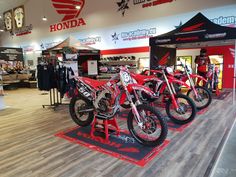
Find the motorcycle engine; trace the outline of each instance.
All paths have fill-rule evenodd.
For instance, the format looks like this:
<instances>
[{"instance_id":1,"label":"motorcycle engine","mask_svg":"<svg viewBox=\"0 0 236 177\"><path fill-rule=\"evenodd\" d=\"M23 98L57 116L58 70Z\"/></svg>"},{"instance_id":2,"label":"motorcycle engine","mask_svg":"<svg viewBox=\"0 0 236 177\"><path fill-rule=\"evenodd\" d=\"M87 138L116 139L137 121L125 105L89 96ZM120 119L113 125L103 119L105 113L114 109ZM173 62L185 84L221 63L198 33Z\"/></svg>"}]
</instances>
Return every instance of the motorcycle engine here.
<instances>
[{"instance_id":1,"label":"motorcycle engine","mask_svg":"<svg viewBox=\"0 0 236 177\"><path fill-rule=\"evenodd\" d=\"M109 90L105 89L101 90L97 92L97 96L94 103L95 108L100 112L105 113L109 113L111 111L112 103L112 95Z\"/></svg>"}]
</instances>

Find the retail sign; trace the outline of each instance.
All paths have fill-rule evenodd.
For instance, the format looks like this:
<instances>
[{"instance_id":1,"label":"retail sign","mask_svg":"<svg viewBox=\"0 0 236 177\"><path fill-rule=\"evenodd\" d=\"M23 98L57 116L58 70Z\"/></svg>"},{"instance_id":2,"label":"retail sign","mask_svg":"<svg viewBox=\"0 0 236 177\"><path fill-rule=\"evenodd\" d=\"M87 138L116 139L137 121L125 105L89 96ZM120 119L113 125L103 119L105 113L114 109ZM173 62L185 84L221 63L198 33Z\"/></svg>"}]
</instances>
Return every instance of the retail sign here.
<instances>
[{"instance_id":1,"label":"retail sign","mask_svg":"<svg viewBox=\"0 0 236 177\"><path fill-rule=\"evenodd\" d=\"M21 28L13 30L11 33L12 35L19 36L26 35L31 33L33 29L33 25L31 23L29 26L25 26Z\"/></svg>"},{"instance_id":2,"label":"retail sign","mask_svg":"<svg viewBox=\"0 0 236 177\"><path fill-rule=\"evenodd\" d=\"M136 5L142 5L143 8L151 7L156 6L167 3L170 3L174 1L175 0L133 0L133 4Z\"/></svg>"},{"instance_id":3,"label":"retail sign","mask_svg":"<svg viewBox=\"0 0 236 177\"><path fill-rule=\"evenodd\" d=\"M127 9L128 11L129 7L129 0L122 0L118 2L117 3L118 7L118 11L122 12L122 16L124 16Z\"/></svg>"},{"instance_id":4,"label":"retail sign","mask_svg":"<svg viewBox=\"0 0 236 177\"><path fill-rule=\"evenodd\" d=\"M23 61L23 53L22 48L12 48L0 47L0 59L2 59L8 61Z\"/></svg>"},{"instance_id":5,"label":"retail sign","mask_svg":"<svg viewBox=\"0 0 236 177\"><path fill-rule=\"evenodd\" d=\"M12 10L9 10L3 13L4 20L4 24L7 31L11 31L13 28L13 17Z\"/></svg>"},{"instance_id":6,"label":"retail sign","mask_svg":"<svg viewBox=\"0 0 236 177\"><path fill-rule=\"evenodd\" d=\"M9 10L3 13L4 20L4 24L7 31L11 31L15 29L19 29L23 27L24 27L25 23L25 15L24 6L20 6L13 9L14 10Z\"/></svg>"},{"instance_id":7,"label":"retail sign","mask_svg":"<svg viewBox=\"0 0 236 177\"><path fill-rule=\"evenodd\" d=\"M214 34L206 34L205 37L207 39L213 39L222 38L226 37L227 33L218 33Z\"/></svg>"},{"instance_id":8,"label":"retail sign","mask_svg":"<svg viewBox=\"0 0 236 177\"><path fill-rule=\"evenodd\" d=\"M25 12L23 4L22 6L19 6L11 10L9 10L3 13L5 29L10 32L11 35L20 36L24 35L29 34L31 33L33 28L32 24L28 25L30 26L25 26Z\"/></svg>"},{"instance_id":9,"label":"retail sign","mask_svg":"<svg viewBox=\"0 0 236 177\"><path fill-rule=\"evenodd\" d=\"M20 6L18 7L17 7L13 9L13 13L14 19L15 29L19 29L23 27L25 24L25 17L24 6Z\"/></svg>"},{"instance_id":10,"label":"retail sign","mask_svg":"<svg viewBox=\"0 0 236 177\"><path fill-rule=\"evenodd\" d=\"M116 33L112 34L112 40L116 42L116 41L120 39L119 38L124 41L131 41L135 40L146 39L154 36L158 33L157 32L156 28L150 28L146 29L139 29L131 31L123 32L119 33L121 34Z\"/></svg>"},{"instance_id":11,"label":"retail sign","mask_svg":"<svg viewBox=\"0 0 236 177\"><path fill-rule=\"evenodd\" d=\"M222 16L215 18L211 19L212 22L219 25L234 27L236 26L236 16Z\"/></svg>"},{"instance_id":12,"label":"retail sign","mask_svg":"<svg viewBox=\"0 0 236 177\"><path fill-rule=\"evenodd\" d=\"M95 37L91 37L80 39L79 39L81 42L82 43L85 45L94 45L101 42L101 36L97 36Z\"/></svg>"},{"instance_id":13,"label":"retail sign","mask_svg":"<svg viewBox=\"0 0 236 177\"><path fill-rule=\"evenodd\" d=\"M172 3L174 0L133 0L133 6L141 5L143 9L144 8L158 6L162 4L168 3ZM130 0L121 0L115 3L118 5L118 9L117 11L121 12L123 17L125 14L126 10L130 9Z\"/></svg>"},{"instance_id":14,"label":"retail sign","mask_svg":"<svg viewBox=\"0 0 236 177\"><path fill-rule=\"evenodd\" d=\"M50 32L54 32L72 28L80 27L81 26L86 25L86 23L84 19L83 18L79 18L80 13L83 9L85 2L85 0L76 0L78 1L72 0L51 0L53 4L54 7L59 15L64 15L64 16L61 21L61 22L51 25L50 26Z\"/></svg>"}]
</instances>

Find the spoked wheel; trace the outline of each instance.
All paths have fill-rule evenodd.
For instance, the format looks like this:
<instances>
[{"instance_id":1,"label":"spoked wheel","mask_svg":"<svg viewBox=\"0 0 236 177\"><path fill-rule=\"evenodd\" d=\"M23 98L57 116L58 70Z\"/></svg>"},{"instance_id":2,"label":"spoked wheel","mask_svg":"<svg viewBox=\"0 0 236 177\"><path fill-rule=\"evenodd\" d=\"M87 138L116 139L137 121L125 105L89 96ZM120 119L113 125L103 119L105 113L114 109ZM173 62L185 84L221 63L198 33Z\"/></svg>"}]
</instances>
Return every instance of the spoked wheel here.
<instances>
[{"instance_id":1,"label":"spoked wheel","mask_svg":"<svg viewBox=\"0 0 236 177\"><path fill-rule=\"evenodd\" d=\"M143 104L137 106L137 110L139 114L141 120L141 124L139 124L136 120L135 116L131 110L129 113L127 122L128 128L132 136L141 144L152 147L153 146L157 146L163 143L166 138L168 131L167 125L166 121L158 111L154 108L148 105Z\"/></svg>"},{"instance_id":2,"label":"spoked wheel","mask_svg":"<svg viewBox=\"0 0 236 177\"><path fill-rule=\"evenodd\" d=\"M209 106L212 100L211 94L208 89L204 88L206 87L199 86L195 86L195 87L197 94L196 96L194 92L192 89L188 91L187 96L188 96L193 100L195 104L197 109L200 110L205 108Z\"/></svg>"},{"instance_id":3,"label":"spoked wheel","mask_svg":"<svg viewBox=\"0 0 236 177\"><path fill-rule=\"evenodd\" d=\"M88 100L80 96L76 96L78 97L73 97L70 102L69 108L71 117L76 124L83 127L87 126L91 124L94 118L93 110L93 106L91 102Z\"/></svg>"},{"instance_id":4,"label":"spoked wheel","mask_svg":"<svg viewBox=\"0 0 236 177\"><path fill-rule=\"evenodd\" d=\"M174 123L179 124L186 124L190 122L195 118L196 114L196 106L192 100L192 99L185 95L179 94L178 93L175 97L176 101L178 105L178 109L176 108L175 107L172 100L170 98L169 100L166 104L166 112L168 116Z\"/></svg>"}]
</instances>

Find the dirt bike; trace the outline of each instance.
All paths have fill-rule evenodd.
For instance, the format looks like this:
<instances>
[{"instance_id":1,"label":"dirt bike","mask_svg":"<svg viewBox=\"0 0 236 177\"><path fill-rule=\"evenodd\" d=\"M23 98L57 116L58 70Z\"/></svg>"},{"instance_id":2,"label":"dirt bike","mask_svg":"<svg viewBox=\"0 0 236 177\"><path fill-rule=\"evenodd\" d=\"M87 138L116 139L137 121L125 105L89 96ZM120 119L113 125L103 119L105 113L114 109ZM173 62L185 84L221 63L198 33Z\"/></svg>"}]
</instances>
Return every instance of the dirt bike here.
<instances>
[{"instance_id":1,"label":"dirt bike","mask_svg":"<svg viewBox=\"0 0 236 177\"><path fill-rule=\"evenodd\" d=\"M132 78L128 69L122 66L117 74L113 77L107 82L94 80L89 78L83 77L77 77L76 82L78 91L78 95L72 98L70 104L70 114L75 123L76 123L80 126L87 126L91 124L95 117L102 119L110 119L119 113L120 109L120 104L123 104L127 99L131 105L131 109L128 115L127 124L130 134L134 137L136 141L146 146L156 146L162 144L166 138L168 131L166 120L162 116L157 110L149 105L145 105L140 102L137 92L141 91L149 95L150 99L156 95L147 87L138 84L134 82Z\"/></svg>"},{"instance_id":2,"label":"dirt bike","mask_svg":"<svg viewBox=\"0 0 236 177\"><path fill-rule=\"evenodd\" d=\"M208 89L202 86L196 86L194 83L193 79L195 78L204 79L202 76L195 75L191 73L191 68L190 68L186 65L184 65L179 59L177 60L181 63L177 66L181 66L184 70L184 72L178 72L178 74L175 73L175 77L179 79L184 82L189 81L189 86L190 84L191 89L188 89L187 96L188 96L193 100L195 104L197 109L200 110L205 108L209 106L212 100L211 94Z\"/></svg>"},{"instance_id":3,"label":"dirt bike","mask_svg":"<svg viewBox=\"0 0 236 177\"><path fill-rule=\"evenodd\" d=\"M159 96L163 95L164 100L162 101L166 103L165 106L166 112L169 118L174 122L178 124L185 124L190 122L195 119L196 113L196 107L192 99L187 96L176 92L174 87L174 83L177 83L185 86L189 88L190 88L186 83L179 80L174 77L172 68L168 67L160 66L154 70L150 70L150 71L153 75L149 76L145 76L136 74L132 74L132 77L140 84L145 85L149 87L154 91L157 96ZM145 100L146 99L142 97L142 99L144 99Z\"/></svg>"}]
</instances>

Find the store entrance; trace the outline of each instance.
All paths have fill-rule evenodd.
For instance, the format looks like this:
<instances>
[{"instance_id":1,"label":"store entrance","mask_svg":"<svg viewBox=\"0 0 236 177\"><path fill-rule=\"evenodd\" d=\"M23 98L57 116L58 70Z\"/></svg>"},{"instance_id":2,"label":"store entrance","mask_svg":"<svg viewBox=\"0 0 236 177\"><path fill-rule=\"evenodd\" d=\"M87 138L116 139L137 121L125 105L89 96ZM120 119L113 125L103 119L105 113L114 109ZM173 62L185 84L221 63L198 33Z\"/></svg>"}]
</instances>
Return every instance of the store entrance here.
<instances>
[{"instance_id":1,"label":"store entrance","mask_svg":"<svg viewBox=\"0 0 236 177\"><path fill-rule=\"evenodd\" d=\"M215 64L215 66L219 68L219 73L220 71L219 75L219 79L218 77L219 82L218 87L220 89L222 89L223 82L222 77L223 79L223 62L224 58L223 55L209 55L210 60L211 64Z\"/></svg>"}]
</instances>

